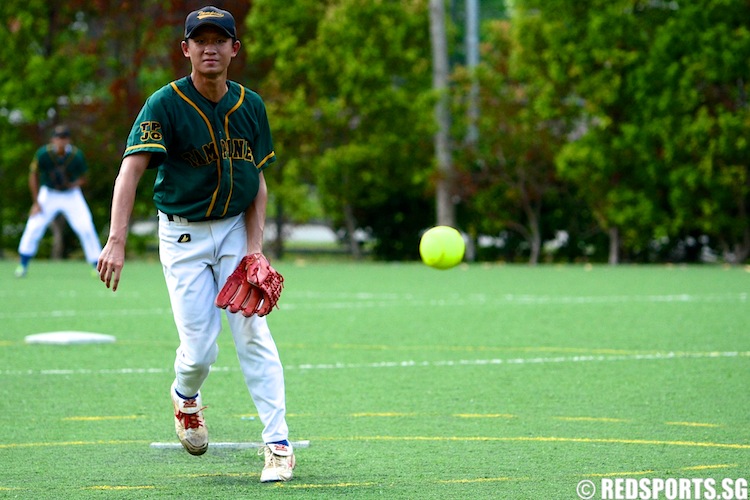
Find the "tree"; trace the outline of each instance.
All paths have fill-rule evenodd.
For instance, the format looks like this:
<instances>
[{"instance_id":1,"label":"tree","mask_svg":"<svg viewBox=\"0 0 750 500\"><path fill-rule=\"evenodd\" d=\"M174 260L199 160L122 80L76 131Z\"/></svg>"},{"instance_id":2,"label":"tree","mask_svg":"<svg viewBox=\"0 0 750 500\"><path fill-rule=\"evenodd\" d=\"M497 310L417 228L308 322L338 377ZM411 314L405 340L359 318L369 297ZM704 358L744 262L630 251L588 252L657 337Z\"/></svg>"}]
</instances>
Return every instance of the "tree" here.
<instances>
[{"instance_id":1,"label":"tree","mask_svg":"<svg viewBox=\"0 0 750 500\"><path fill-rule=\"evenodd\" d=\"M750 87L750 69L747 62L750 58L750 5L741 1L703 2L684 3L659 26L649 47L647 60L633 75L641 126L638 142L648 145L651 155L660 166L661 188L666 195L671 216L664 232L673 236L684 234L708 235L717 242L727 262L738 263L748 258L750 251L750 223L748 209L750 198L750 179L748 175L750 116L747 97Z\"/></svg>"},{"instance_id":2,"label":"tree","mask_svg":"<svg viewBox=\"0 0 750 500\"><path fill-rule=\"evenodd\" d=\"M13 221L12 241L6 243L16 245L30 205L26 184L27 167L36 148L48 140L51 125L64 121L74 130L74 142L85 152L90 169L89 180L85 190L97 228L102 232L108 221L112 187L132 123L147 95L168 82L187 73L189 66L179 49L186 13L197 7L194 2L173 0L118 2L107 0L57 2L8 0L0 4L0 40L7 49L0 57L0 160L4 206L0 215L0 221ZM154 177L150 172L138 193L133 218L153 218L154 210L148 183ZM247 12L248 3L240 0L224 1L241 22ZM235 74L245 71L245 57L242 53L231 69Z\"/></svg>"},{"instance_id":3,"label":"tree","mask_svg":"<svg viewBox=\"0 0 750 500\"><path fill-rule=\"evenodd\" d=\"M430 139L433 130L429 112L433 102L430 98L427 13L425 1L405 3L388 1L343 0L323 2L300 1L288 4L280 16L273 2L257 0L248 21L259 36L251 51L260 54L270 69L262 85L272 90L276 140L290 148L282 153L295 161L293 183L309 183L315 186L326 215L337 228L343 228L355 256L359 246L354 233L359 228L369 229L375 238L375 254L381 258L415 258L417 254L418 230L428 225L424 215L429 205L426 181L432 158Z\"/></svg>"},{"instance_id":4,"label":"tree","mask_svg":"<svg viewBox=\"0 0 750 500\"><path fill-rule=\"evenodd\" d=\"M524 38L526 70L533 79L548 80L542 99L552 105L547 108L565 123L569 140L556 156L559 176L578 188L600 226L610 237L609 262L615 265L619 260L622 247L631 248L646 244L653 236L653 228L659 224L661 204L656 194L653 169L643 168L645 159L633 149L633 101L628 84L628 75L641 61L650 26L646 20L636 19L628 9L631 2L584 2L562 1L541 5L537 2L524 2L518 13L518 28Z\"/></svg>"},{"instance_id":5,"label":"tree","mask_svg":"<svg viewBox=\"0 0 750 500\"><path fill-rule=\"evenodd\" d=\"M48 141L50 126L66 118L68 108L83 101L90 90L89 82L93 79L95 58L94 52L86 40L85 8L78 1L61 5L35 0L23 2L8 0L0 5L0 42L5 49L0 68L0 175L3 179L1 196L3 203L0 219L0 233L4 234L6 221L12 221L15 232L14 244L17 242L31 203L28 187L28 166L36 148ZM55 248L62 249L62 231L56 231Z\"/></svg>"},{"instance_id":6,"label":"tree","mask_svg":"<svg viewBox=\"0 0 750 500\"><path fill-rule=\"evenodd\" d=\"M477 70L481 113L478 123L478 141L467 145L459 150L462 196L468 217L474 227L473 233L496 234L509 229L521 235L529 247L528 261L532 264L538 263L541 253L544 204L560 190L555 171L554 157L564 140L560 125L554 120L544 118L550 114L537 99L539 91L533 81L525 80L517 64L510 56L519 50L510 22L495 21L486 25L486 41L482 46L482 61ZM455 99L458 109L454 116L466 116L463 107L472 105L466 98L473 83L473 74L459 69L456 74L457 85ZM463 128L459 128L456 134L463 134Z\"/></svg>"},{"instance_id":7,"label":"tree","mask_svg":"<svg viewBox=\"0 0 750 500\"><path fill-rule=\"evenodd\" d=\"M610 235L610 263L618 263L622 252L632 256L642 254L652 240L669 236L677 237L695 229L716 235L735 254L746 257L747 226L747 147L743 138L747 135L747 69L743 59L747 54L747 3L734 0L686 4L674 2L532 1L517 1L514 21L523 33L524 63L531 78L548 82L543 97L568 125L569 141L557 156L558 174L577 188L603 230Z\"/></svg>"}]
</instances>

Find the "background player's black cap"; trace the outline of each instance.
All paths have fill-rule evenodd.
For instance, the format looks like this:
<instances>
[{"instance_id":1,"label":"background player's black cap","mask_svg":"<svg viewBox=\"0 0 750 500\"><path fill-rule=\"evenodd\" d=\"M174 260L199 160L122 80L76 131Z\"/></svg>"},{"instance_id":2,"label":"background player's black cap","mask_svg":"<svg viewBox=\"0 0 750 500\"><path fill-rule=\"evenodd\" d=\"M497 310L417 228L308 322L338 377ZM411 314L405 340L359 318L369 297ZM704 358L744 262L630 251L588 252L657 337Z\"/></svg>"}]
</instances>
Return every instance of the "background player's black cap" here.
<instances>
[{"instance_id":1,"label":"background player's black cap","mask_svg":"<svg viewBox=\"0 0 750 500\"><path fill-rule=\"evenodd\" d=\"M54 128L52 136L62 138L66 138L70 137L70 131L68 127L64 125L59 125Z\"/></svg>"},{"instance_id":2,"label":"background player's black cap","mask_svg":"<svg viewBox=\"0 0 750 500\"><path fill-rule=\"evenodd\" d=\"M235 20L230 12L211 6L207 6L192 12L187 16L185 24L185 39L190 38L194 31L200 27L209 24L218 27L233 39L237 38L236 33Z\"/></svg>"}]
</instances>

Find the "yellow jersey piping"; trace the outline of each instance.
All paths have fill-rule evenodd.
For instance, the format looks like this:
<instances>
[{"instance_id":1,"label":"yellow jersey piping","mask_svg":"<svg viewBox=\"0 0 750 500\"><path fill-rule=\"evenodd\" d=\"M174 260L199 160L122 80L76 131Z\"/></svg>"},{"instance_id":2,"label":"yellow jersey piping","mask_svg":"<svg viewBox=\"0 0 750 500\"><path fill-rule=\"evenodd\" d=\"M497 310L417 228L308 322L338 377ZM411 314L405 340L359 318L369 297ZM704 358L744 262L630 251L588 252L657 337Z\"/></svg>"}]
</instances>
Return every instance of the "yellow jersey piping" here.
<instances>
[{"instance_id":1,"label":"yellow jersey piping","mask_svg":"<svg viewBox=\"0 0 750 500\"><path fill-rule=\"evenodd\" d=\"M211 202L205 216L209 217L215 205L221 183L221 171L222 153L217 143L215 135L209 119L192 100L187 97L177 86L175 82L171 82L172 87L178 95L195 109L203 119L209 131L213 145L214 145L217 156L217 173L218 175L217 186L212 196Z\"/></svg>"},{"instance_id":2,"label":"yellow jersey piping","mask_svg":"<svg viewBox=\"0 0 750 500\"><path fill-rule=\"evenodd\" d=\"M152 144L140 144L132 146L126 148L125 153L127 153L134 150L145 148L158 148L163 150L166 151L167 149L166 147L160 144L156 143Z\"/></svg>"},{"instance_id":3,"label":"yellow jersey piping","mask_svg":"<svg viewBox=\"0 0 750 500\"><path fill-rule=\"evenodd\" d=\"M274 157L275 157L275 152L273 151L270 153L265 157L263 159L257 166L258 170L262 169L263 165L269 160Z\"/></svg>"},{"instance_id":4,"label":"yellow jersey piping","mask_svg":"<svg viewBox=\"0 0 750 500\"><path fill-rule=\"evenodd\" d=\"M229 132L229 116L238 109L244 103L245 89L243 85L239 85L240 89L240 96L237 103L226 113L224 126L225 128L225 134L228 148L231 148L231 140ZM227 213L233 192L233 161L230 153L229 157L230 169L230 191L222 215L223 217Z\"/></svg>"}]
</instances>

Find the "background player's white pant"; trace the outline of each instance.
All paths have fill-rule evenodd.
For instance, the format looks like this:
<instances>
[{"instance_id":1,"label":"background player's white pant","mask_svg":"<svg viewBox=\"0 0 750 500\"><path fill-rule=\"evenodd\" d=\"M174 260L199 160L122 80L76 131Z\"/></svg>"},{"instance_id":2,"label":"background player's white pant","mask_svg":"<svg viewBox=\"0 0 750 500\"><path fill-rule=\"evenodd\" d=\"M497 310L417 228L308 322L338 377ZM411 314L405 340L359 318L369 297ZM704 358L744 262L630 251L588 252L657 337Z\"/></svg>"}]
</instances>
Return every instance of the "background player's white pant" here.
<instances>
[{"instance_id":1,"label":"background player's white pant","mask_svg":"<svg viewBox=\"0 0 750 500\"><path fill-rule=\"evenodd\" d=\"M217 339L221 329L221 316L224 311L213 304L219 289L246 254L246 233L243 215L221 220L192 223L168 221L164 215L159 214L160 256L180 341L175 361L176 389L181 395L192 396L199 391L218 355ZM288 438L288 429L285 418L285 392L283 371L278 352L265 318L254 316L250 318L226 312L244 379L264 427L262 435L264 442L277 442Z\"/></svg>"},{"instance_id":2,"label":"background player's white pant","mask_svg":"<svg viewBox=\"0 0 750 500\"><path fill-rule=\"evenodd\" d=\"M87 261L91 263L96 263L102 251L102 247L94 226L91 213L79 186L65 191L57 191L41 185L37 200L41 208L40 212L29 217L19 244L18 252L22 255L35 256L40 242L48 226L58 214L62 214L79 239Z\"/></svg>"}]
</instances>

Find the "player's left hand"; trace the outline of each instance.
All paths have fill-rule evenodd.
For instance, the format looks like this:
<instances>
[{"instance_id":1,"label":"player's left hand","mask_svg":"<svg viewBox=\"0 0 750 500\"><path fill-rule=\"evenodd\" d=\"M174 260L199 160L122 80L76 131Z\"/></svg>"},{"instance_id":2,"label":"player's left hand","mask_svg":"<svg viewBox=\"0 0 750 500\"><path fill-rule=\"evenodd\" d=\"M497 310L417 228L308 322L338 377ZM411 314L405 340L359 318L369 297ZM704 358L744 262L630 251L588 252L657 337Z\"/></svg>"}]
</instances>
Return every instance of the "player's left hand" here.
<instances>
[{"instance_id":1,"label":"player's left hand","mask_svg":"<svg viewBox=\"0 0 750 500\"><path fill-rule=\"evenodd\" d=\"M244 316L249 317L253 315L264 316L270 313L277 303L283 288L283 277L270 264L266 257L259 252L244 257L239 265L228 278L226 282L216 297L216 306L224 309L228 308L231 313L241 312Z\"/></svg>"}]
</instances>

